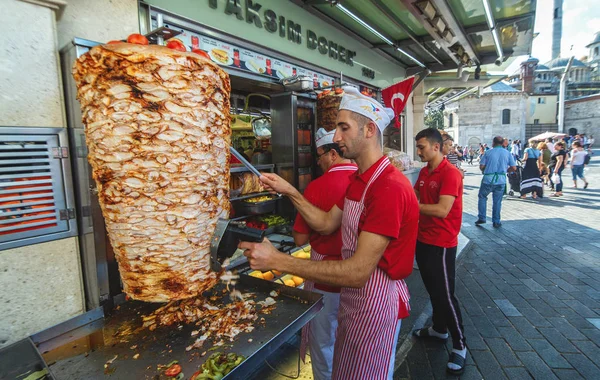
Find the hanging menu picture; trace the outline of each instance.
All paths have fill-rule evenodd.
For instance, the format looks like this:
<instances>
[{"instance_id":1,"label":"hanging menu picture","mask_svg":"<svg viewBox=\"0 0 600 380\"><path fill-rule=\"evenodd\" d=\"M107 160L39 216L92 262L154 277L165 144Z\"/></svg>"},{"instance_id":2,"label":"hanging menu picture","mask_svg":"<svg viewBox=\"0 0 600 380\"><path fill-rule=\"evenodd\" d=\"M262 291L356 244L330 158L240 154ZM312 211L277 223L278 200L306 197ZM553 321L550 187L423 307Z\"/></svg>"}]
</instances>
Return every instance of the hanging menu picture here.
<instances>
[{"instance_id":1,"label":"hanging menu picture","mask_svg":"<svg viewBox=\"0 0 600 380\"><path fill-rule=\"evenodd\" d=\"M294 66L293 64L224 42L208 37L195 34L184 30L181 34L177 36L189 50L196 49L200 49L208 53L211 60L219 65L231 67L280 80L295 75L304 75L311 78L315 87L323 87L332 86L335 82L335 78L303 68Z\"/></svg>"}]
</instances>

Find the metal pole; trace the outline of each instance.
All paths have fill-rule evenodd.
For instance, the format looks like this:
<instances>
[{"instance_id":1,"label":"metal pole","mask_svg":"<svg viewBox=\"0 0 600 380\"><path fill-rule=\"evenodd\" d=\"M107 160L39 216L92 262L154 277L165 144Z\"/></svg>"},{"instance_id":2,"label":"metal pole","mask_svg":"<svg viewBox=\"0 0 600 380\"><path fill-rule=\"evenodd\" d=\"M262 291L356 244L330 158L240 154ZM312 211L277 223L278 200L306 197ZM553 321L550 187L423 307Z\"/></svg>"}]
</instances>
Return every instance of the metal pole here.
<instances>
[{"instance_id":1,"label":"metal pole","mask_svg":"<svg viewBox=\"0 0 600 380\"><path fill-rule=\"evenodd\" d=\"M559 101L558 114L558 133L564 133L564 124L565 102L566 90L568 77L568 73L572 65L574 59L573 55L569 60L564 72L561 77L560 83L559 96L558 103Z\"/></svg>"}]
</instances>

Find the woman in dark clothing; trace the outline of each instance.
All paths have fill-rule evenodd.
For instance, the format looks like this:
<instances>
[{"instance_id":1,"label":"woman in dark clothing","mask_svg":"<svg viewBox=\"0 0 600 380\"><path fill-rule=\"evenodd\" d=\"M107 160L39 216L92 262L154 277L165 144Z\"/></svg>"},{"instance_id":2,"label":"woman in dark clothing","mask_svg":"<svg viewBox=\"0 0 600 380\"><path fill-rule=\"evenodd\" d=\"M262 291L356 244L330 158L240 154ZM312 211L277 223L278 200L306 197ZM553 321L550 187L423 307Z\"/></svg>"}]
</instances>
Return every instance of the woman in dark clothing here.
<instances>
[{"instance_id":1,"label":"woman in dark clothing","mask_svg":"<svg viewBox=\"0 0 600 380\"><path fill-rule=\"evenodd\" d=\"M555 192L550 196L557 197L564 195L562 194L563 183L561 175L563 170L566 166L567 159L566 155L567 155L565 148L565 142L560 141L555 144L555 152L552 154L549 167L550 171L550 175L557 174L561 182L555 184Z\"/></svg>"},{"instance_id":2,"label":"woman in dark clothing","mask_svg":"<svg viewBox=\"0 0 600 380\"><path fill-rule=\"evenodd\" d=\"M535 141L531 140L529 146L525 151L522 160L526 163L522 173L522 178L520 188L521 198L525 199L528 193L532 193L533 200L542 196L543 188L542 180L540 177L540 165L542 161L542 157L539 150L535 149Z\"/></svg>"}]
</instances>

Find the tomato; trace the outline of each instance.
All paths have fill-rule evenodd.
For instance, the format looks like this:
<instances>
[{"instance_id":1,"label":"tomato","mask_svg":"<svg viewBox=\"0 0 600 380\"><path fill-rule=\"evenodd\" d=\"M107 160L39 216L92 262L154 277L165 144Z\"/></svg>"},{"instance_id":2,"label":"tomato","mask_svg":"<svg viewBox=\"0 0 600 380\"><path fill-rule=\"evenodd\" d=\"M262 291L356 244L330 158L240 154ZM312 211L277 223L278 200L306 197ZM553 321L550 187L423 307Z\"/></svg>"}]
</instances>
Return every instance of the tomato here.
<instances>
[{"instance_id":1,"label":"tomato","mask_svg":"<svg viewBox=\"0 0 600 380\"><path fill-rule=\"evenodd\" d=\"M198 371L197 371L193 374L192 375L190 378L190 380L197 380L195 379L203 373L204 372L200 370Z\"/></svg>"},{"instance_id":2,"label":"tomato","mask_svg":"<svg viewBox=\"0 0 600 380\"><path fill-rule=\"evenodd\" d=\"M200 49L193 49L192 52L197 54L205 58L210 60L211 59L209 55L204 51Z\"/></svg>"},{"instance_id":3,"label":"tomato","mask_svg":"<svg viewBox=\"0 0 600 380\"><path fill-rule=\"evenodd\" d=\"M127 39L127 41L128 43L144 45L148 45L149 43L148 39L143 35L139 34L131 34Z\"/></svg>"},{"instance_id":4,"label":"tomato","mask_svg":"<svg viewBox=\"0 0 600 380\"><path fill-rule=\"evenodd\" d=\"M108 41L107 44L116 44L123 43L123 41L117 40L110 40L112 41Z\"/></svg>"},{"instance_id":5,"label":"tomato","mask_svg":"<svg viewBox=\"0 0 600 380\"><path fill-rule=\"evenodd\" d=\"M169 40L166 45L168 48L179 51L186 52L187 50L185 46L181 41L177 40Z\"/></svg>"},{"instance_id":6,"label":"tomato","mask_svg":"<svg viewBox=\"0 0 600 380\"><path fill-rule=\"evenodd\" d=\"M168 368L164 373L167 376L174 377L178 375L182 370L181 366L178 364L174 364Z\"/></svg>"}]
</instances>

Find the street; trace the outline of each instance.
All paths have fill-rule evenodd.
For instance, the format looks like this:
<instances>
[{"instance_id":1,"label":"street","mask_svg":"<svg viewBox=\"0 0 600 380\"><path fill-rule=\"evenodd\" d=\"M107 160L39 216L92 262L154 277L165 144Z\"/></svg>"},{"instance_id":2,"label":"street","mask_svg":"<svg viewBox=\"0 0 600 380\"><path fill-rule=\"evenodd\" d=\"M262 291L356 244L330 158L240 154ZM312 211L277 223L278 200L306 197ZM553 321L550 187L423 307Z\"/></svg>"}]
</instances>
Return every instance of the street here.
<instances>
[{"instance_id":1,"label":"street","mask_svg":"<svg viewBox=\"0 0 600 380\"><path fill-rule=\"evenodd\" d=\"M549 198L550 191L546 187L543 200L535 200L506 196L502 206L502 228L492 228L491 217L491 194L488 201L487 223L478 227L473 224L477 219L478 192L481 176L477 164L463 166L467 171L464 182L464 215L462 233L472 241L471 249L465 254L457 271L456 293L461 304L468 350L467 367L460 379L580 379L600 379L600 233L598 227L600 213L600 151L596 149L594 158L584 173L591 185L585 190L572 188L571 171L567 168L563 173L565 197ZM439 343L413 340L413 344L395 374L396 379L425 379L452 378L444 372L451 347L450 341L445 345ZM416 289L417 280L412 278L409 286L416 302L425 300L424 289ZM411 277L418 277L418 269ZM431 321L422 321L426 326Z\"/></svg>"}]
</instances>

